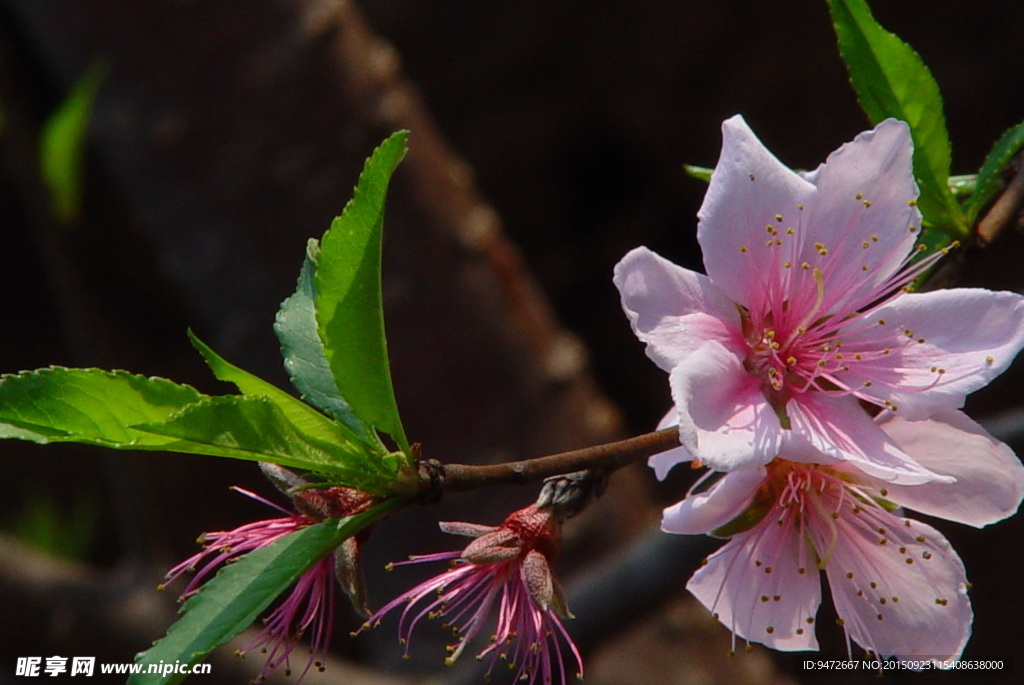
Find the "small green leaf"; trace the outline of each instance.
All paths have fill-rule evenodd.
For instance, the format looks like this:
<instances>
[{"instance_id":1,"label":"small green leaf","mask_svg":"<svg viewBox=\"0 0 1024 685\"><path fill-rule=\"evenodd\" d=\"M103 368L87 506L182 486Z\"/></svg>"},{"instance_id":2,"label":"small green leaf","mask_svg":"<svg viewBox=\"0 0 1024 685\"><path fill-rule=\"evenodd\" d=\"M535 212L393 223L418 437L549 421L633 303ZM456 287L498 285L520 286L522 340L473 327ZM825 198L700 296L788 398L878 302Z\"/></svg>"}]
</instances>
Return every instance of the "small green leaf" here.
<instances>
[{"instance_id":1,"label":"small green leaf","mask_svg":"<svg viewBox=\"0 0 1024 685\"><path fill-rule=\"evenodd\" d=\"M319 427L309 433L292 421L272 398L265 396L228 396L211 397L191 405L160 423L140 423L132 428L177 441L164 449L257 461L273 462L287 467L313 471L328 475L332 482L373 493L386 492L396 477L393 464L377 457L370 458L361 445L351 442L342 431L342 427L325 419L327 425L335 427L334 440Z\"/></svg>"},{"instance_id":2,"label":"small green leaf","mask_svg":"<svg viewBox=\"0 0 1024 685\"><path fill-rule=\"evenodd\" d=\"M405 500L393 498L364 513L340 520L331 520L302 529L264 548L249 553L234 563L227 565L181 608L183 616L169 628L166 636L136 658L136 663L144 665L146 671L151 664L194 664L203 660L215 648L223 644L244 630L307 570L346 539L399 507ZM163 675L142 673L131 676L127 681L132 685L169 685L182 681L185 676L179 673Z\"/></svg>"},{"instance_id":3,"label":"small green leaf","mask_svg":"<svg viewBox=\"0 0 1024 685\"><path fill-rule=\"evenodd\" d=\"M207 397L190 387L159 378L149 378L120 371L51 367L2 377L0 381L0 437L25 439L40 443L59 442L76 442L122 449L170 449L175 441L135 429L134 424L161 421L190 405Z\"/></svg>"},{"instance_id":4,"label":"small green leaf","mask_svg":"<svg viewBox=\"0 0 1024 685\"><path fill-rule=\"evenodd\" d=\"M381 144L366 163L352 199L321 240L314 283L316 295L316 313L319 335L339 393L362 421L389 435L406 455L410 455L410 447L400 420L392 384L385 336L381 289L381 249L384 203L390 177L405 154L407 131L394 134Z\"/></svg>"},{"instance_id":5,"label":"small green leaf","mask_svg":"<svg viewBox=\"0 0 1024 685\"><path fill-rule=\"evenodd\" d=\"M107 71L106 63L94 61L73 88L67 98L45 123L41 132L39 145L40 171L43 181L49 192L51 213L58 222L67 224L77 219L80 212L84 142L88 121L96 95Z\"/></svg>"},{"instance_id":6,"label":"small green leaf","mask_svg":"<svg viewBox=\"0 0 1024 685\"><path fill-rule=\"evenodd\" d=\"M306 256L298 280L296 292L283 302L275 320L274 329L280 341L285 368L293 384L307 402L325 411L351 430L365 442L379 442L376 434L359 419L339 393L318 332L315 305L317 296L314 280L316 272L316 261L319 245L315 239L309 239Z\"/></svg>"},{"instance_id":7,"label":"small green leaf","mask_svg":"<svg viewBox=\"0 0 1024 685\"><path fill-rule=\"evenodd\" d=\"M980 169L977 178L976 191L965 207L969 223L973 225L977 219L981 210L992 200L999 190L999 178L1002 171L1024 144L1024 121L1006 131L995 144Z\"/></svg>"},{"instance_id":8,"label":"small green leaf","mask_svg":"<svg viewBox=\"0 0 1024 685\"><path fill-rule=\"evenodd\" d=\"M706 182L709 182L714 169L697 166L684 164L683 168L686 174L692 178Z\"/></svg>"},{"instance_id":9,"label":"small green leaf","mask_svg":"<svg viewBox=\"0 0 1024 685\"><path fill-rule=\"evenodd\" d=\"M852 86L857 93L859 102L873 125L889 117L900 119L909 125L914 143L914 171L920 190L918 204L925 222L955 237L962 238L968 234L967 222L947 185L951 158L950 145L942 108L942 101L937 84L917 53L899 38L883 28L875 21L865 0L828 0L841 55L848 69Z\"/></svg>"},{"instance_id":10,"label":"small green leaf","mask_svg":"<svg viewBox=\"0 0 1024 685\"><path fill-rule=\"evenodd\" d=\"M372 453L381 455L386 452L377 440L371 443L356 435L347 427L331 420L311 407L273 385L229 363L218 355L189 331L189 336L193 345L202 355L218 380L235 384L244 395L268 397L275 403L286 417L299 431L323 441L348 444L353 447L353 452L368 455Z\"/></svg>"}]
</instances>

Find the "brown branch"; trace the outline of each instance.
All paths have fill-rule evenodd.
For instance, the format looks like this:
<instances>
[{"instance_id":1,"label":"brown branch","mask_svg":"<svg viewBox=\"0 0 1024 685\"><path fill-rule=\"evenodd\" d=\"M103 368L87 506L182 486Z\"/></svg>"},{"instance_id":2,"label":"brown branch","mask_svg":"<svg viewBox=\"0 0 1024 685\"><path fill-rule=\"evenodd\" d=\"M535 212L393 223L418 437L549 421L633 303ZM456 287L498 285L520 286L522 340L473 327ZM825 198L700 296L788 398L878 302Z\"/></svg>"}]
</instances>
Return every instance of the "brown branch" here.
<instances>
[{"instance_id":1,"label":"brown branch","mask_svg":"<svg viewBox=\"0 0 1024 685\"><path fill-rule=\"evenodd\" d=\"M533 482L549 477L588 469L612 472L640 459L680 446L677 427L670 427L658 431L619 441L532 459L492 465L443 464L435 462L425 462L420 473L420 489L427 492L436 489L448 491L464 491L499 485Z\"/></svg>"},{"instance_id":2,"label":"brown branch","mask_svg":"<svg viewBox=\"0 0 1024 685\"><path fill-rule=\"evenodd\" d=\"M1004 190L992 205L990 209L978 223L975 232L979 244L984 245L993 241L1001 232L1015 223L1024 207L1024 152L1018 153L1011 165L1015 170L1015 175Z\"/></svg>"}]
</instances>

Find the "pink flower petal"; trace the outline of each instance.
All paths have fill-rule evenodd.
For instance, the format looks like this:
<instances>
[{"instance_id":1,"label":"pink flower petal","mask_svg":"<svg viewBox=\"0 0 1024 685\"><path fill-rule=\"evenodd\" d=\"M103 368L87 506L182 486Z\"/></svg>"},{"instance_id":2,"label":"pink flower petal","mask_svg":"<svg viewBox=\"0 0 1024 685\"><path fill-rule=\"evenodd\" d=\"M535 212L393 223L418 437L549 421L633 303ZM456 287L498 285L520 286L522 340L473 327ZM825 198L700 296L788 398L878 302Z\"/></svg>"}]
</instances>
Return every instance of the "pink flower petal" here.
<instances>
[{"instance_id":1,"label":"pink flower petal","mask_svg":"<svg viewBox=\"0 0 1024 685\"><path fill-rule=\"evenodd\" d=\"M702 249L706 271L712 282L734 301L754 310L764 297L764 279L777 277L771 269L771 260L764 257L772 249L766 245L766 226L775 222L776 214L791 222L800 211L797 206L809 204L815 192L814 186L801 178L783 164L764 147L740 116L734 116L723 123L723 148L698 217L698 240Z\"/></svg>"},{"instance_id":2,"label":"pink flower petal","mask_svg":"<svg viewBox=\"0 0 1024 685\"><path fill-rule=\"evenodd\" d=\"M904 122L888 119L839 148L814 173L803 176L815 184L818 192L807 208L802 230L802 249L791 261L821 269L825 290L821 310L829 312L850 312L865 307L871 300L864 300L897 271L912 248L920 230L921 218L915 206L918 190L912 174L913 147L908 127Z\"/></svg>"},{"instance_id":3,"label":"pink flower petal","mask_svg":"<svg viewBox=\"0 0 1024 685\"><path fill-rule=\"evenodd\" d=\"M1007 368L1024 343L1024 298L1014 293L972 289L951 289L901 296L870 314L871 326L850 335L847 346L853 348L868 339L875 348L891 349L891 354L875 362L872 369L853 366L850 371L874 382L866 391L881 399L890 399L898 408L898 414L912 421L926 418L937 409L962 407L966 395L986 385Z\"/></svg>"},{"instance_id":4,"label":"pink flower petal","mask_svg":"<svg viewBox=\"0 0 1024 685\"><path fill-rule=\"evenodd\" d=\"M656 477L660 480L664 480L675 465L682 463L690 463L694 461L694 457L685 447L682 446L650 456L647 464L655 471ZM674 405L658 424L657 431L672 426L677 426L679 422L678 410Z\"/></svg>"},{"instance_id":5,"label":"pink flower petal","mask_svg":"<svg viewBox=\"0 0 1024 685\"><path fill-rule=\"evenodd\" d=\"M662 530L668 533L681 534L704 534L721 527L741 514L749 505L766 474L763 466L742 469L726 474L706 492L690 495L683 500L665 509L662 520Z\"/></svg>"},{"instance_id":6,"label":"pink flower petal","mask_svg":"<svg viewBox=\"0 0 1024 685\"><path fill-rule=\"evenodd\" d=\"M849 636L864 648L881 656L926 657L948 660L960 655L970 635L973 613L966 592L966 575L962 562L942 535L926 524L893 516L877 506L864 506L857 515L840 517L836 522L838 540L825 568L837 611Z\"/></svg>"},{"instance_id":7,"label":"pink flower petal","mask_svg":"<svg viewBox=\"0 0 1024 685\"><path fill-rule=\"evenodd\" d=\"M954 410L942 410L927 421L910 422L897 417L883 424L881 428L909 454L931 471L956 478L953 484L933 483L906 487L892 484L884 485L887 499L919 512L955 521L980 528L1013 515L1024 497L1024 466L1008 446L988 435L984 429L961 412Z\"/></svg>"},{"instance_id":8,"label":"pink flower petal","mask_svg":"<svg viewBox=\"0 0 1024 685\"><path fill-rule=\"evenodd\" d=\"M813 627L814 618L821 600L820 581L813 554L804 542L802 532L795 526L777 526L774 517L770 516L749 532L737 536L707 559L707 563L697 571L687 584L687 589L727 627L740 637L776 649L788 651L818 649Z\"/></svg>"},{"instance_id":9,"label":"pink flower petal","mask_svg":"<svg viewBox=\"0 0 1024 685\"><path fill-rule=\"evenodd\" d=\"M670 371L707 340L716 340L739 351L744 347L739 335L740 320L737 308L706 276L679 267L644 247L630 251L615 267L614 283L620 291L623 308L637 337L647 344L647 355L664 370Z\"/></svg>"},{"instance_id":10,"label":"pink flower petal","mask_svg":"<svg viewBox=\"0 0 1024 685\"><path fill-rule=\"evenodd\" d=\"M931 472L916 462L871 419L851 396L830 397L820 393L807 393L787 405L787 413L791 420L792 432L787 438L799 449L802 441L834 460L849 461L868 474L887 482L911 485L930 482L952 482L952 478ZM794 459L802 462L810 459Z\"/></svg>"},{"instance_id":11,"label":"pink flower petal","mask_svg":"<svg viewBox=\"0 0 1024 685\"><path fill-rule=\"evenodd\" d=\"M739 358L719 343L711 341L703 345L672 371L670 381L673 397L679 410L680 442L709 468L722 471L729 471L746 466L767 463L776 456L781 440L781 427L777 417L761 391L760 382L745 371Z\"/></svg>"}]
</instances>

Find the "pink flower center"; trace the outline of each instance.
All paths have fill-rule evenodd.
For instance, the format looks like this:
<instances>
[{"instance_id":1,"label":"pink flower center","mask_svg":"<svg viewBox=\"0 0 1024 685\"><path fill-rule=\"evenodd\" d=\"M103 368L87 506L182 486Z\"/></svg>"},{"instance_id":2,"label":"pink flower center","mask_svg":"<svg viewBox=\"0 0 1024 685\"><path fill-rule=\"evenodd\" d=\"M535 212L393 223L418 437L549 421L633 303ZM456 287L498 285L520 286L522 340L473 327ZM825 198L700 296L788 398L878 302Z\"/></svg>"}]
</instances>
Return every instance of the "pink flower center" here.
<instances>
[{"instance_id":1,"label":"pink flower center","mask_svg":"<svg viewBox=\"0 0 1024 685\"><path fill-rule=\"evenodd\" d=\"M779 507L774 515L780 527L795 527L809 537L817 554L816 566L823 570L831 558L839 537L839 529L844 526L860 526L859 516L868 510L868 517L888 516L876 499L876 494L863 489L837 471L826 466L777 461L769 465L769 474L762 487L762 494Z\"/></svg>"},{"instance_id":2,"label":"pink flower center","mask_svg":"<svg viewBox=\"0 0 1024 685\"><path fill-rule=\"evenodd\" d=\"M892 276L866 291L846 282L838 282L826 272L832 265L826 263L812 268L807 262L797 266L788 261L779 264L773 255L774 278L765 283L762 295L751 309L740 307L743 340L748 350L744 365L747 372L761 380L764 394L786 425L785 406L792 399L809 391L822 392L833 395L852 395L869 403L895 411L895 405L878 392L879 388L908 389L903 381L908 374L928 374L928 382L914 384L920 391L932 387L942 379L945 369L899 369L902 348L926 342L908 329L893 331L900 324L872 314L911 289L912 281L927 270L948 251L944 249L913 263L914 252L908 256ZM818 252L827 256L828 250L821 245Z\"/></svg>"}]
</instances>

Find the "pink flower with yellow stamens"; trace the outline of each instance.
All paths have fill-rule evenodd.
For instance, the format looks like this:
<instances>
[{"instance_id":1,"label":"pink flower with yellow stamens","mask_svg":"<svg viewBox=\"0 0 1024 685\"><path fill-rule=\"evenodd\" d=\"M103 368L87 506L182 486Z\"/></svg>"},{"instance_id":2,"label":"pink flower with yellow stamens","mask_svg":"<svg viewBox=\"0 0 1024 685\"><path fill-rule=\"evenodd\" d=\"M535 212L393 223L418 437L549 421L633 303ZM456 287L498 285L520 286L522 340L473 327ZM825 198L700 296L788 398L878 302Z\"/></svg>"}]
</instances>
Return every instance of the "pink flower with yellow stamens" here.
<instances>
[{"instance_id":1,"label":"pink flower with yellow stamens","mask_svg":"<svg viewBox=\"0 0 1024 685\"><path fill-rule=\"evenodd\" d=\"M893 413L912 421L926 419L936 411L961 407L965 397L1004 371L1024 343L1024 298L1013 293L956 288L925 293L907 293L914 278L930 267L940 254L915 261L914 246L922 226L912 168L912 142L906 124L889 119L837 150L813 173L796 173L778 162L737 115L723 123L724 146L699 215L698 235L707 276L680 267L641 247L629 252L615 268L615 282L636 335L647 344L647 354L669 374L682 443L689 454L713 469L727 471L771 462L782 449L810 450L823 462L849 461L872 476L896 483L921 483L936 479L880 429L873 413Z\"/></svg>"},{"instance_id":2,"label":"pink flower with yellow stamens","mask_svg":"<svg viewBox=\"0 0 1024 685\"><path fill-rule=\"evenodd\" d=\"M560 619L570 617L561 588L550 570L549 561L560 545L560 523L549 509L532 505L512 514L498 527L456 522L440 523L445 532L477 538L462 551L417 556L391 566L447 560L451 565L445 572L418 585L407 593L393 600L369 618L361 630L379 623L383 615L403 606L399 622L399 637L407 649L412 632L422 617L439 618L459 637L450 647L446 663L450 666L485 626L492 611L497 613L496 623L486 646L477 655L478 660L489 659L488 675L498 661L505 663L514 671L513 682L565 683L566 659L561 643L565 643L576 664L576 677L582 677L582 659Z\"/></svg>"},{"instance_id":3,"label":"pink flower with yellow stamens","mask_svg":"<svg viewBox=\"0 0 1024 685\"><path fill-rule=\"evenodd\" d=\"M818 464L814 456L785 450L767 465L755 465L727 473L707 489L665 510L662 525L665 532L685 534L709 533L731 539L696 572L686 587L736 636L780 650L816 650L815 621L821 598L820 570L825 573L845 636L875 655L943 661L957 659L970 636L973 617L964 565L941 533L926 524L904 516L899 506L981 528L1015 513L1024 495L1024 467L1006 444L996 441L958 411L944 410L929 420L913 422L894 416L880 426L888 436L898 441L924 468L956 481L903 486L879 480L846 463Z\"/></svg>"}]
</instances>

